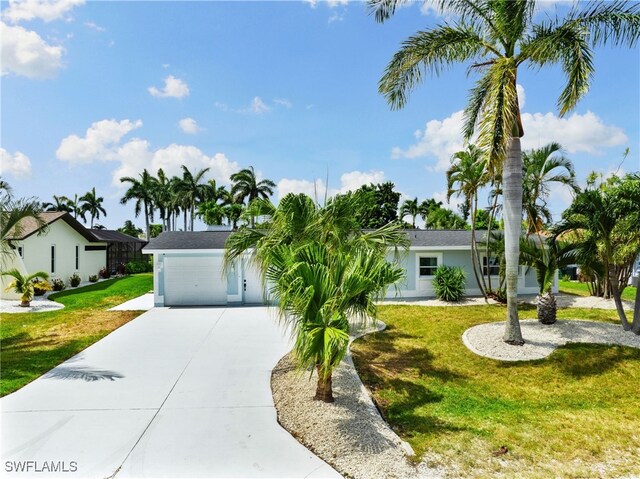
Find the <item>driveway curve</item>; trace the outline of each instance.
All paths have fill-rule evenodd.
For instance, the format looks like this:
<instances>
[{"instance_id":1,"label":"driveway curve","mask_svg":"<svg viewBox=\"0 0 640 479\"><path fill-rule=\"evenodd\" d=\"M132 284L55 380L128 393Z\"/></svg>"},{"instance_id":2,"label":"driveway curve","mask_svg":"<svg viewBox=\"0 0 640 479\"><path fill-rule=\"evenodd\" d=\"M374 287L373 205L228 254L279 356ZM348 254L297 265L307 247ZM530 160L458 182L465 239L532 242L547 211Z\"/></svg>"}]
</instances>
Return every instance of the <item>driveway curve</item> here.
<instances>
[{"instance_id":1,"label":"driveway curve","mask_svg":"<svg viewBox=\"0 0 640 479\"><path fill-rule=\"evenodd\" d=\"M130 478L137 477L340 478L339 474L300 444L278 424L270 387L271 369L291 347L289 339L268 309L263 307L239 308L162 308L150 310L20 390L0 400L2 415L1 443L3 477Z\"/></svg>"}]
</instances>

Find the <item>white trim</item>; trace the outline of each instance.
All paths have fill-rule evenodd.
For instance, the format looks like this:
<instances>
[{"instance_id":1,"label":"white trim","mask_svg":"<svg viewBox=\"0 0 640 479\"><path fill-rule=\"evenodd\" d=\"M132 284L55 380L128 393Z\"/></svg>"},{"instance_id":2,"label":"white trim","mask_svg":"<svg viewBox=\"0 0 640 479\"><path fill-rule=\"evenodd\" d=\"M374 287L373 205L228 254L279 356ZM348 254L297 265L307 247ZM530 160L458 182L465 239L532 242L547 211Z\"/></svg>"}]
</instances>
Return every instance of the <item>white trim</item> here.
<instances>
[{"instance_id":1,"label":"white trim","mask_svg":"<svg viewBox=\"0 0 640 479\"><path fill-rule=\"evenodd\" d=\"M407 249L410 251L448 251L452 250L459 251L470 251L470 245L468 246L411 246Z\"/></svg>"},{"instance_id":2,"label":"white trim","mask_svg":"<svg viewBox=\"0 0 640 479\"><path fill-rule=\"evenodd\" d=\"M416 281L427 281L431 282L433 278L433 275L424 275L424 276L420 274L420 258L436 258L437 262L436 269L443 264L443 254L435 252L421 255L416 253Z\"/></svg>"},{"instance_id":3,"label":"white trim","mask_svg":"<svg viewBox=\"0 0 640 479\"><path fill-rule=\"evenodd\" d=\"M201 253L204 254L208 254L215 253L224 254L225 249L169 249L151 250L143 248L142 253L145 254L197 254Z\"/></svg>"}]
</instances>

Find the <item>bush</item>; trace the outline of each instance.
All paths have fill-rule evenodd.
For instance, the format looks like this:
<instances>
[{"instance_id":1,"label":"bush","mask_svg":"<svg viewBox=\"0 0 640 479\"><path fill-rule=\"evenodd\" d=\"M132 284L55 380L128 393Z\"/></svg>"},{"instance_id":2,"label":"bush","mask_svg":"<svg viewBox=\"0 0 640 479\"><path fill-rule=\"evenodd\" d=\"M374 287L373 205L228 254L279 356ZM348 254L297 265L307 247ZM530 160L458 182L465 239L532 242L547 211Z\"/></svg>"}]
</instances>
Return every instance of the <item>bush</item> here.
<instances>
[{"instance_id":1,"label":"bush","mask_svg":"<svg viewBox=\"0 0 640 479\"><path fill-rule=\"evenodd\" d=\"M106 279L110 278L111 274L107 269L106 267L101 269L100 270L98 274L101 279Z\"/></svg>"},{"instance_id":2,"label":"bush","mask_svg":"<svg viewBox=\"0 0 640 479\"><path fill-rule=\"evenodd\" d=\"M57 278L52 280L52 289L55 291L60 291L65 290L66 286L63 280L59 278Z\"/></svg>"},{"instance_id":3,"label":"bush","mask_svg":"<svg viewBox=\"0 0 640 479\"><path fill-rule=\"evenodd\" d=\"M118 275L122 275L126 274L126 269L124 264L123 263L119 263L116 268L116 274Z\"/></svg>"},{"instance_id":4,"label":"bush","mask_svg":"<svg viewBox=\"0 0 640 479\"><path fill-rule=\"evenodd\" d=\"M71 287L78 287L81 282L81 277L76 273L74 273L69 279L69 283Z\"/></svg>"},{"instance_id":5,"label":"bush","mask_svg":"<svg viewBox=\"0 0 640 479\"><path fill-rule=\"evenodd\" d=\"M457 302L464 296L465 290L466 276L462 268L450 266L442 265L436 269L433 282L434 291L438 299L439 299L449 302Z\"/></svg>"},{"instance_id":6,"label":"bush","mask_svg":"<svg viewBox=\"0 0 640 479\"><path fill-rule=\"evenodd\" d=\"M561 278L561 280L566 282L571 280L570 276L568 274L564 274Z\"/></svg>"},{"instance_id":7,"label":"bush","mask_svg":"<svg viewBox=\"0 0 640 479\"><path fill-rule=\"evenodd\" d=\"M98 275L90 275L89 278L89 282L94 283L98 281Z\"/></svg>"},{"instance_id":8,"label":"bush","mask_svg":"<svg viewBox=\"0 0 640 479\"><path fill-rule=\"evenodd\" d=\"M153 265L149 262L130 262L126 264L125 269L126 274L135 274L149 272L153 272Z\"/></svg>"},{"instance_id":9,"label":"bush","mask_svg":"<svg viewBox=\"0 0 640 479\"><path fill-rule=\"evenodd\" d=\"M35 279L34 281L33 279L34 296L41 296L45 294L45 292L53 290L51 285L48 281L44 280Z\"/></svg>"}]
</instances>

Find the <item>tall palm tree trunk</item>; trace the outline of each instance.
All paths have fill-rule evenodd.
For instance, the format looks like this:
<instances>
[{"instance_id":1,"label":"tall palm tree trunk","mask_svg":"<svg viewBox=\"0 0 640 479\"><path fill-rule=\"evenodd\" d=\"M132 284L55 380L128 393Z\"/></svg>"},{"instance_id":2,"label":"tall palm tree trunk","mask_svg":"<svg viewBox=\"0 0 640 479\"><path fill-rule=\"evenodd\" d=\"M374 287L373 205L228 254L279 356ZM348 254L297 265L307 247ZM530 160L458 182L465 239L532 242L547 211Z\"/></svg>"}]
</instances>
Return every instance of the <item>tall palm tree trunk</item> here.
<instances>
[{"instance_id":1,"label":"tall palm tree trunk","mask_svg":"<svg viewBox=\"0 0 640 479\"><path fill-rule=\"evenodd\" d=\"M145 223L145 227L146 241L150 241L150 229L149 210L148 206L146 202L144 202Z\"/></svg>"},{"instance_id":2,"label":"tall palm tree trunk","mask_svg":"<svg viewBox=\"0 0 640 479\"><path fill-rule=\"evenodd\" d=\"M491 281L491 267L490 260L491 256L490 251L490 242L492 227L496 214L497 205L498 199L497 193L494 198L494 204L493 204L489 218L489 223L487 227L485 252L487 256L487 291L491 292L493 291Z\"/></svg>"},{"instance_id":3,"label":"tall palm tree trunk","mask_svg":"<svg viewBox=\"0 0 640 479\"><path fill-rule=\"evenodd\" d=\"M520 345L524 344L519 321L517 306L518 269L519 261L519 241L521 233L522 213L522 163L520 138L512 136L508 141L507 152L503 167L503 179L505 239L506 281L507 307L507 318L504 337L504 341L513 345Z\"/></svg>"},{"instance_id":4,"label":"tall palm tree trunk","mask_svg":"<svg viewBox=\"0 0 640 479\"><path fill-rule=\"evenodd\" d=\"M329 403L334 402L334 398L332 392L332 376L331 372L325 374L320 365L316 365L318 377L316 393L314 399Z\"/></svg>"},{"instance_id":5,"label":"tall palm tree trunk","mask_svg":"<svg viewBox=\"0 0 640 479\"><path fill-rule=\"evenodd\" d=\"M627 331L631 330L632 328L627 319L621 299L621 296L618 284L618 278L616 272L616 268L610 265L609 270L609 282L610 288L616 307L619 318L624 330Z\"/></svg>"},{"instance_id":6,"label":"tall palm tree trunk","mask_svg":"<svg viewBox=\"0 0 640 479\"><path fill-rule=\"evenodd\" d=\"M640 284L637 285L636 292L634 310L633 321L631 330L636 334L640 335Z\"/></svg>"},{"instance_id":7,"label":"tall palm tree trunk","mask_svg":"<svg viewBox=\"0 0 640 479\"><path fill-rule=\"evenodd\" d=\"M184 229L184 231L188 231L187 216L187 211L188 207L187 209L186 205L183 211Z\"/></svg>"},{"instance_id":8,"label":"tall palm tree trunk","mask_svg":"<svg viewBox=\"0 0 640 479\"><path fill-rule=\"evenodd\" d=\"M477 209L477 195L475 195L474 198L473 208L471 212L471 255L473 270L478 287L486 301L487 297L486 288L483 275L479 275L478 270L479 263L477 243L475 235L476 227L476 217L475 213Z\"/></svg>"}]
</instances>

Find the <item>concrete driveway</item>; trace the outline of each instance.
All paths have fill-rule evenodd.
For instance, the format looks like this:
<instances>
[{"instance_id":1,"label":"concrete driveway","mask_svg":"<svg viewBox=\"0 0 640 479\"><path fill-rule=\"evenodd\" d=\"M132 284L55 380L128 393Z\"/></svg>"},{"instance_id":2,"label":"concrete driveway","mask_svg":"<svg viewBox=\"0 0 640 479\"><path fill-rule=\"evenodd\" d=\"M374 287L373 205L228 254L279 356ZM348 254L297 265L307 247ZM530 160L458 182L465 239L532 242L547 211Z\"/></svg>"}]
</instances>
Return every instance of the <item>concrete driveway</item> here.
<instances>
[{"instance_id":1,"label":"concrete driveway","mask_svg":"<svg viewBox=\"0 0 640 479\"><path fill-rule=\"evenodd\" d=\"M0 400L2 414L1 443L3 477L70 477L83 478L170 477L301 478L340 477L333 469L301 445L278 425L270 388L271 369L290 348L289 340L266 307L242 308L152 309L20 390Z\"/></svg>"}]
</instances>

